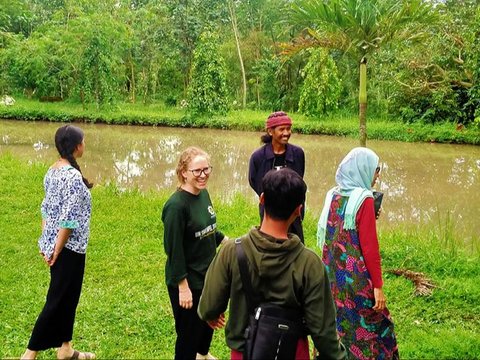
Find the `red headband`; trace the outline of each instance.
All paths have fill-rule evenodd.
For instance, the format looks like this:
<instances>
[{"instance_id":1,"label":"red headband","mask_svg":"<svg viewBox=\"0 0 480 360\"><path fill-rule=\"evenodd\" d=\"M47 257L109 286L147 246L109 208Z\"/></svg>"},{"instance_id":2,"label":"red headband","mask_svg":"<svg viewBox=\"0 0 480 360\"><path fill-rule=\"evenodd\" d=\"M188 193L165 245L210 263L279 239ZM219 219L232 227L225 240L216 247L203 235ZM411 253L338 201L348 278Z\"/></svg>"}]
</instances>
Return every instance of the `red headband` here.
<instances>
[{"instance_id":1,"label":"red headband","mask_svg":"<svg viewBox=\"0 0 480 360\"><path fill-rule=\"evenodd\" d=\"M266 122L266 128L272 128L277 126L286 125L292 125L292 121L291 118L289 118L287 114L283 112L278 112L270 115Z\"/></svg>"}]
</instances>

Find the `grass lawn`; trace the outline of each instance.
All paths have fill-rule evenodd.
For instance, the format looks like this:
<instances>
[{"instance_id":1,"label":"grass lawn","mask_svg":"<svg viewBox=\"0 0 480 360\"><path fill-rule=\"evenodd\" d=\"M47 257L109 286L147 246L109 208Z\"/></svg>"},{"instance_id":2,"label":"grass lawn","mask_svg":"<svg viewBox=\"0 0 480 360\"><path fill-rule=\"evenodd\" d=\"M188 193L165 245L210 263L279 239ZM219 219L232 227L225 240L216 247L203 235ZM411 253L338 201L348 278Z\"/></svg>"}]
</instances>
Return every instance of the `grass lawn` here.
<instances>
[{"instance_id":1,"label":"grass lawn","mask_svg":"<svg viewBox=\"0 0 480 360\"><path fill-rule=\"evenodd\" d=\"M74 346L81 350L94 351L100 359L124 358L131 359L169 359L173 357L175 337L174 322L164 281L165 258L162 239L161 209L169 194L156 192L142 193L136 191L120 192L114 187L104 187L100 185L93 189L93 212L84 286L77 313L74 335ZM414 285L404 278L385 273L385 291L396 328L401 358L406 359L467 359L480 358L480 271L478 246L467 251L458 247L455 239L442 237L435 229L424 229L420 231L395 230L379 234L384 270L402 268L426 273L438 287L429 298L413 296ZM38 253L37 240L40 233L40 205L43 195L42 180L48 164L24 163L7 154L0 156L0 201L1 205L0 230L0 358L20 356L24 350L37 316L43 306L49 279L48 270ZM230 204L224 204L214 200L220 229L231 237L241 235L258 222L256 208L240 195ZM216 331L211 352L221 358L229 358L222 331ZM306 243L310 247L315 248L316 220L307 213L305 224ZM54 351L48 351L40 354L40 359L55 358Z\"/></svg>"}]
</instances>

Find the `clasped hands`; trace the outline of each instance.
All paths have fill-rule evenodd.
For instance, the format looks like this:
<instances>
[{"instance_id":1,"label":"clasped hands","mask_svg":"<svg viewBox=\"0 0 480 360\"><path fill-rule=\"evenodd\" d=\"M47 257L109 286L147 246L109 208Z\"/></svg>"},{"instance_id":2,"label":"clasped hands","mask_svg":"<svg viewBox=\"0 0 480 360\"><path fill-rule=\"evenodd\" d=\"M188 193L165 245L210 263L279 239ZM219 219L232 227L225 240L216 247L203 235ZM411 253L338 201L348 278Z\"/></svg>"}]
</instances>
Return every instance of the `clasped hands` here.
<instances>
[{"instance_id":1,"label":"clasped hands","mask_svg":"<svg viewBox=\"0 0 480 360\"><path fill-rule=\"evenodd\" d=\"M58 257L60 252L56 251L55 247L54 250L54 251L51 257L47 257L43 252L40 252L40 256L41 255L48 266L51 267L54 265Z\"/></svg>"}]
</instances>

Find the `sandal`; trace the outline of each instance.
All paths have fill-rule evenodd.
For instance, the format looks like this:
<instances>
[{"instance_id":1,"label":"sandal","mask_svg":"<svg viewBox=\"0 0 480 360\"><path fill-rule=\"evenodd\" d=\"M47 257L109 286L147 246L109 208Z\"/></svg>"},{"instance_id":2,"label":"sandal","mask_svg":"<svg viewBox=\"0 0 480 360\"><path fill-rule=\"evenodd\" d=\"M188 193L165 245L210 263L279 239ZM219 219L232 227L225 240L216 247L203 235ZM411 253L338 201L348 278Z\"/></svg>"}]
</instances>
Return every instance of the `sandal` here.
<instances>
[{"instance_id":1,"label":"sandal","mask_svg":"<svg viewBox=\"0 0 480 360\"><path fill-rule=\"evenodd\" d=\"M86 352L80 352L76 350L75 349L73 354L69 359L69 360L73 360L88 359L96 359L96 357L94 353ZM80 358L80 355L82 355L82 358Z\"/></svg>"}]
</instances>

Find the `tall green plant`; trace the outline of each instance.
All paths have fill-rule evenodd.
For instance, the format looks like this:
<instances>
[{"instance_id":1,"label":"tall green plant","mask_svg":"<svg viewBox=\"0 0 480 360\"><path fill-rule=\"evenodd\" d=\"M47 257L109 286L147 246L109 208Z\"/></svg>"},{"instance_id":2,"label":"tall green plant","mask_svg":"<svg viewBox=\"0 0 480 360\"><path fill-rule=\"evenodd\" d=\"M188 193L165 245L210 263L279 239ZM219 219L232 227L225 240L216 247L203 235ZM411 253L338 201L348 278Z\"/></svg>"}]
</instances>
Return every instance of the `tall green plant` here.
<instances>
[{"instance_id":1,"label":"tall green plant","mask_svg":"<svg viewBox=\"0 0 480 360\"><path fill-rule=\"evenodd\" d=\"M253 68L253 72L258 79L257 89L258 97L258 106L262 109L272 111L282 109L281 96L281 85L278 78L278 73L281 67L281 63L278 57L271 55L269 57L265 57L258 61Z\"/></svg>"},{"instance_id":2,"label":"tall green plant","mask_svg":"<svg viewBox=\"0 0 480 360\"><path fill-rule=\"evenodd\" d=\"M468 51L469 52L468 61L469 65L472 70L472 82L473 86L469 89L469 104L472 105L475 110L474 115L474 124L480 128L480 50L480 6L477 10L476 15L471 31L469 38L469 42Z\"/></svg>"},{"instance_id":3,"label":"tall green plant","mask_svg":"<svg viewBox=\"0 0 480 360\"><path fill-rule=\"evenodd\" d=\"M321 115L333 110L337 109L341 89L336 64L325 49L319 48L312 50L309 60L304 68L303 73L305 78L300 97L299 106L299 111L309 116Z\"/></svg>"},{"instance_id":4,"label":"tall green plant","mask_svg":"<svg viewBox=\"0 0 480 360\"><path fill-rule=\"evenodd\" d=\"M81 35L82 43L82 52L79 56L79 63L76 75L78 92L83 104L92 103L96 104L97 108L107 104L112 104L115 98L121 94L122 87L125 83L125 66L124 49L128 48L128 33L122 19L105 13L95 15L87 16L71 22L71 26L75 28L77 33L83 27L84 31Z\"/></svg>"},{"instance_id":5,"label":"tall green plant","mask_svg":"<svg viewBox=\"0 0 480 360\"><path fill-rule=\"evenodd\" d=\"M366 88L367 74L366 69L367 59L379 48L392 41L409 41L423 34L423 29L421 25L432 20L431 3L421 0L400 1L396 0L297 0L291 4L291 13L293 22L306 28L311 39L310 43L301 42L301 46L324 47L339 49L354 57L360 66L359 99L359 110L360 146L366 146L366 117L367 103Z\"/></svg>"},{"instance_id":6,"label":"tall green plant","mask_svg":"<svg viewBox=\"0 0 480 360\"><path fill-rule=\"evenodd\" d=\"M225 114L228 110L226 75L226 69L223 59L219 54L218 49L217 36L209 30L201 34L198 44L194 52L190 84L188 90L188 109L193 114Z\"/></svg>"},{"instance_id":7,"label":"tall green plant","mask_svg":"<svg viewBox=\"0 0 480 360\"><path fill-rule=\"evenodd\" d=\"M114 79L110 60L105 50L105 40L100 36L94 34L84 52L80 68L79 90L81 99L83 104L88 103L95 103L98 107L108 103L112 103L114 96Z\"/></svg>"}]
</instances>

